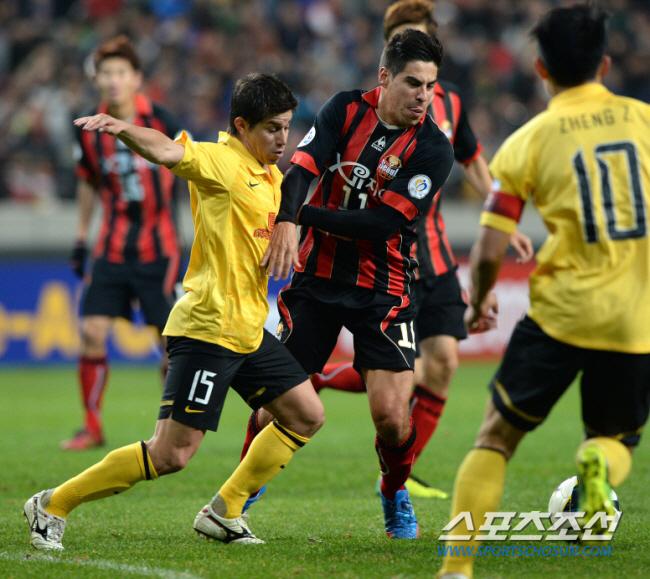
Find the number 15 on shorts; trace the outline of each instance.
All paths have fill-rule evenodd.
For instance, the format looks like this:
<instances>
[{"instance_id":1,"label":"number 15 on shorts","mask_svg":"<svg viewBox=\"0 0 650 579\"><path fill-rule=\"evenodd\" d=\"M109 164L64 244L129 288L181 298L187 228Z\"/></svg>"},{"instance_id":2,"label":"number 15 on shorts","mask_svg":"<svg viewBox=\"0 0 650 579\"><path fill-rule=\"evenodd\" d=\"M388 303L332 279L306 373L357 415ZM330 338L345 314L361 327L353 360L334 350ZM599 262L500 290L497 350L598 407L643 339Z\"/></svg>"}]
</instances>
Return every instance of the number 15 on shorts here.
<instances>
[{"instance_id":1,"label":"number 15 on shorts","mask_svg":"<svg viewBox=\"0 0 650 579\"><path fill-rule=\"evenodd\" d=\"M214 372L199 369L195 373L191 389L188 398L189 402L194 402L200 404L207 404L214 388L214 383L211 379L217 374ZM196 387L200 385L206 386L205 394L201 397L198 396L203 393L203 389L199 387L199 393Z\"/></svg>"}]
</instances>

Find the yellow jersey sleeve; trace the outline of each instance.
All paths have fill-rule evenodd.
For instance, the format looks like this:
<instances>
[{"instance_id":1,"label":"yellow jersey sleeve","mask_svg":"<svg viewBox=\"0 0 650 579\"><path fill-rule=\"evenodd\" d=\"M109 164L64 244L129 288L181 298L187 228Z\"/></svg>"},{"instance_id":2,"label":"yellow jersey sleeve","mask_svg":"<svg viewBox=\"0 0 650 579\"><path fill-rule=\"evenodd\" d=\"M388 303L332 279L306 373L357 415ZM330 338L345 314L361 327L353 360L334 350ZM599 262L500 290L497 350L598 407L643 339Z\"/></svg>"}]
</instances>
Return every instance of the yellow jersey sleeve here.
<instances>
[{"instance_id":1,"label":"yellow jersey sleeve","mask_svg":"<svg viewBox=\"0 0 650 579\"><path fill-rule=\"evenodd\" d=\"M238 160L232 158L232 151L223 143L193 142L185 131L175 140L184 146L185 150L182 160L170 170L176 175L203 187L220 186L229 189L237 174Z\"/></svg>"},{"instance_id":2,"label":"yellow jersey sleeve","mask_svg":"<svg viewBox=\"0 0 650 579\"><path fill-rule=\"evenodd\" d=\"M515 232L526 201L534 189L533 185L535 176L534 165L531 161L534 157L531 153L533 146L531 132L525 127L512 135L498 151L489 166L490 172L493 178L492 192L486 200L480 218L480 225L491 227L510 234Z\"/></svg>"},{"instance_id":3,"label":"yellow jersey sleeve","mask_svg":"<svg viewBox=\"0 0 650 579\"><path fill-rule=\"evenodd\" d=\"M487 226L504 232L511 235L516 231L518 221L499 215L488 210L483 210L480 217L479 224L482 226Z\"/></svg>"},{"instance_id":4,"label":"yellow jersey sleeve","mask_svg":"<svg viewBox=\"0 0 650 579\"><path fill-rule=\"evenodd\" d=\"M537 123L531 123L521 128L510 136L499 149L490 163L489 168L493 181L493 190L508 193L520 198L525 202L534 191L534 185L536 176L535 165L535 133L534 129Z\"/></svg>"}]
</instances>

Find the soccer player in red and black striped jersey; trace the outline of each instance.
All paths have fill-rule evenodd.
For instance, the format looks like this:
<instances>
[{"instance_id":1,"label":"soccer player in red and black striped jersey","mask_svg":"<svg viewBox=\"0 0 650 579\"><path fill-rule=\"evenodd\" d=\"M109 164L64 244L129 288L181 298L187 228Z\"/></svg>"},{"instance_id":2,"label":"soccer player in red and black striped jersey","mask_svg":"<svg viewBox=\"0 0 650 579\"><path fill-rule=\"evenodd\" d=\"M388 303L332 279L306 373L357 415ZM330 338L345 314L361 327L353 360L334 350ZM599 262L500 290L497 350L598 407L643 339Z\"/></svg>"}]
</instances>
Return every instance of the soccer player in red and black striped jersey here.
<instances>
[{"instance_id":1,"label":"soccer player in red and black striped jersey","mask_svg":"<svg viewBox=\"0 0 650 579\"><path fill-rule=\"evenodd\" d=\"M176 177L165 167L152 164L133 152L118 139L106 133L77 131L81 154L77 169L78 182L79 222L71 263L73 270L83 278L88 228L96 197L102 198L103 218L93 254L94 262L91 277L83 298L81 328L82 337L79 376L85 415L85 425L72 439L62 442L65 450L83 450L103 444L101 404L108 374L106 342L114 317L131 318L133 301L137 299L146 322L162 331L174 301L174 287L178 278L180 263L180 244L172 213L172 199ZM138 92L142 81L140 62L129 40L122 35L105 43L94 52L95 80L102 101L93 113L107 113L140 126L156 129L173 138L181 131L180 123L173 115ZM167 364L164 354L163 375Z\"/></svg>"},{"instance_id":2,"label":"soccer player in red and black striped jersey","mask_svg":"<svg viewBox=\"0 0 650 579\"><path fill-rule=\"evenodd\" d=\"M418 349L414 375L414 388L410 403L410 412L417 429L415 462L435 432L446 401L451 380L458 365L459 341L467 337L463 319L466 305L456 272L457 266L446 232L443 217L440 211L441 190L435 194L430 210L418 220L415 250L418 266L415 287L418 299L418 312L415 323ZM460 163L467 179L482 198L486 198L491 188L491 178L487 164L482 155L482 147L471 128L457 86L439 79L435 86L430 112L434 120L453 146L455 160ZM436 34L437 24L433 16L434 3L424 0L402 0L389 5L384 18L384 34L386 41L405 29L412 28L431 34ZM365 385L361 376L350 363L335 363L326 365L322 374L314 375L313 380L316 389L329 388L354 392L365 392ZM446 498L448 493L432 487L412 475L405 484L412 496L431 498ZM530 239L516 231L510 241L523 263L533 256Z\"/></svg>"},{"instance_id":3,"label":"soccer player in red and black striped jersey","mask_svg":"<svg viewBox=\"0 0 650 579\"><path fill-rule=\"evenodd\" d=\"M379 86L370 92L352 91L335 94L320 110L312 128L299 145L283 183L283 198L269 250L268 273L276 276L287 271L293 262L295 270L290 284L278 295L282 340L309 374L320 372L329 357L344 325L355 337L355 365L365 377L371 414L377 433L375 445L382 473L381 496L387 534L394 538L412 539L418 537L418 525L404 484L410 473L417 435L408 411L415 356L414 320L416 311L413 287L417 263L412 253L417 219L428 211L435 193L443 185L453 164L453 151L448 140L426 113L432 97L443 50L436 37L409 29L391 40L382 53L379 72ZM309 204L302 206L313 178L319 182ZM303 225L300 249L296 255L295 223ZM269 418L261 410L257 421L263 424Z\"/></svg>"}]
</instances>

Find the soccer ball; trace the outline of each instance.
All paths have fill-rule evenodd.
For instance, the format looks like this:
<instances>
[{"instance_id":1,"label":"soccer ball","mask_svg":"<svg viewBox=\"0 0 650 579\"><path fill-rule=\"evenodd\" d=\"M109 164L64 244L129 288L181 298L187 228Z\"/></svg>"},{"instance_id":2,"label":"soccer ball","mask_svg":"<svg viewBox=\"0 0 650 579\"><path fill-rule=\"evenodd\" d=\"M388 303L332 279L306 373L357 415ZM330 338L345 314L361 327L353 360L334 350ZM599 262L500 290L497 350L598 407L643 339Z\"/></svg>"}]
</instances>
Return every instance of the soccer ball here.
<instances>
[{"instance_id":1,"label":"soccer ball","mask_svg":"<svg viewBox=\"0 0 650 579\"><path fill-rule=\"evenodd\" d=\"M573 476L564 481L553 491L548 504L548 511L551 515L553 521L556 519L558 513L568 513L577 512L579 508L579 491L578 476ZM618 496L614 490L610 488L610 499L616 510L620 512L620 506Z\"/></svg>"}]
</instances>

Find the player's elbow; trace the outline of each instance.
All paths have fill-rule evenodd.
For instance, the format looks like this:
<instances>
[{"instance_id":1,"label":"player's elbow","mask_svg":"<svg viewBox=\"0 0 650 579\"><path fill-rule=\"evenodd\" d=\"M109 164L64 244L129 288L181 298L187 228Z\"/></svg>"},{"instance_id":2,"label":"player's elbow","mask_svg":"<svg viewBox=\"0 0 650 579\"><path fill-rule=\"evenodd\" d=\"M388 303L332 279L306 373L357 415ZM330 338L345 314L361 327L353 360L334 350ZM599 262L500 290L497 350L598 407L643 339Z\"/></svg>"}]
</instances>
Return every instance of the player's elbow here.
<instances>
[{"instance_id":1,"label":"player's elbow","mask_svg":"<svg viewBox=\"0 0 650 579\"><path fill-rule=\"evenodd\" d=\"M176 165L181 161L184 155L184 146L176 142L168 143L160 153L159 164L163 165L168 168L174 167Z\"/></svg>"}]
</instances>

